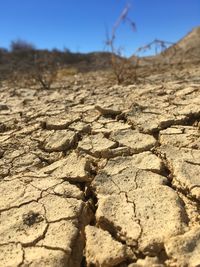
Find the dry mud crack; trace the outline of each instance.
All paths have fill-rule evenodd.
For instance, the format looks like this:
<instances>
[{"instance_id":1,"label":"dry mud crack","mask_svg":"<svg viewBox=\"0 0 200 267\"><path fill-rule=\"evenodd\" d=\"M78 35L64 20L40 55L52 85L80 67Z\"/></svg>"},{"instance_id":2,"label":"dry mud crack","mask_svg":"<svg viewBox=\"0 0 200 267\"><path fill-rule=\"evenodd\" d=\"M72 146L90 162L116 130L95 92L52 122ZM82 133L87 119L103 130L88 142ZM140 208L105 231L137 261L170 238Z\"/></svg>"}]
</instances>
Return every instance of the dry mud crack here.
<instances>
[{"instance_id":1,"label":"dry mud crack","mask_svg":"<svg viewBox=\"0 0 200 267\"><path fill-rule=\"evenodd\" d=\"M45 91L34 88L10 88L3 86L0 91L2 102L0 112L0 267L50 266L54 267L99 266L137 267L185 266L194 267L200 266L200 111L200 86L195 77L200 74L198 69L191 69L185 81L173 78L163 82L152 76L149 83L127 86L106 86L107 78L106 74L92 73L71 77L71 86L61 89L59 83L54 90ZM83 85L76 91L76 84Z\"/></svg>"}]
</instances>

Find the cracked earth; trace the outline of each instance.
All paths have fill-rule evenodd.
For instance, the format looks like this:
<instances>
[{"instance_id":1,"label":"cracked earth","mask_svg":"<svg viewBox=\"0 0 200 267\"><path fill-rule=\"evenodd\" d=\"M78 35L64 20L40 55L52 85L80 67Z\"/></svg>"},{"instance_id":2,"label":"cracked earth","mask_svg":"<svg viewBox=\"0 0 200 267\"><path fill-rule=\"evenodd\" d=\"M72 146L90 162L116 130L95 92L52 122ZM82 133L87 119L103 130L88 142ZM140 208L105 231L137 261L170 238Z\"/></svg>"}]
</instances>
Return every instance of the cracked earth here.
<instances>
[{"instance_id":1,"label":"cracked earth","mask_svg":"<svg viewBox=\"0 0 200 267\"><path fill-rule=\"evenodd\" d=\"M100 266L137 267L152 266L191 267L200 266L200 100L200 69L196 67L179 73L181 77L162 76L150 75L145 84L123 86L110 84L106 73L79 74L68 78L51 90L40 90L36 88L12 88L5 85L1 88L0 117L0 267L50 266L57 267Z\"/></svg>"}]
</instances>

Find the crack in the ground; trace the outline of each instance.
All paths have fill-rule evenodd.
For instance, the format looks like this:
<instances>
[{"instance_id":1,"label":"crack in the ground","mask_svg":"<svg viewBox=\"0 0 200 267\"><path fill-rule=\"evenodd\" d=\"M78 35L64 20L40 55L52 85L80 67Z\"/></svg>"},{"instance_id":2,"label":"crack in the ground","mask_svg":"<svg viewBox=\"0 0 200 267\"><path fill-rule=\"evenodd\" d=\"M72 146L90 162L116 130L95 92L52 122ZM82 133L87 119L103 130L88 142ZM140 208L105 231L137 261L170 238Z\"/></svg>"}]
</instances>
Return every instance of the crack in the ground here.
<instances>
[{"instance_id":1,"label":"crack in the ground","mask_svg":"<svg viewBox=\"0 0 200 267\"><path fill-rule=\"evenodd\" d=\"M31 203L35 203L34 202L38 203L38 201L43 197L39 197L38 199L28 201L23 203L19 205L13 206L5 209L1 209L0 211L1 213L4 212L14 209L17 209L22 207Z\"/></svg>"},{"instance_id":2,"label":"crack in the ground","mask_svg":"<svg viewBox=\"0 0 200 267\"><path fill-rule=\"evenodd\" d=\"M191 160L185 159L185 163L186 162L192 165L199 166L200 166L200 161L199 163L190 161Z\"/></svg>"}]
</instances>

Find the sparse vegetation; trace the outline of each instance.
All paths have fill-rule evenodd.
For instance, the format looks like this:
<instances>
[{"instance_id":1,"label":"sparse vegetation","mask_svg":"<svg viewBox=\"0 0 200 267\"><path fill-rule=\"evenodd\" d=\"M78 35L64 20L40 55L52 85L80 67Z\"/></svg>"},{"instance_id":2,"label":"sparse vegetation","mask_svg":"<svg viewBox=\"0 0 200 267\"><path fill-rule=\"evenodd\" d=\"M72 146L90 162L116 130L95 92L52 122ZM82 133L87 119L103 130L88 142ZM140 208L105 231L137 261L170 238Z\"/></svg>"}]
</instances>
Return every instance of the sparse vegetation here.
<instances>
[{"instance_id":1,"label":"sparse vegetation","mask_svg":"<svg viewBox=\"0 0 200 267\"><path fill-rule=\"evenodd\" d=\"M11 42L10 47L12 52L19 52L32 51L36 49L35 45L26 41L19 39L17 40L15 40Z\"/></svg>"},{"instance_id":2,"label":"sparse vegetation","mask_svg":"<svg viewBox=\"0 0 200 267\"><path fill-rule=\"evenodd\" d=\"M10 50L0 48L0 82L5 81L13 86L18 87L37 85L41 88L46 89L50 89L54 83L65 76L73 75L79 72L97 71L101 70L112 69L114 76L114 82L121 84L132 84L141 82L145 82L145 78L151 74L158 73L168 70L170 65L171 75L176 75L176 68L183 69L185 64L192 62L199 62L199 50L189 43L187 38L186 44L173 43L157 39L143 46L139 47L133 55L129 58L123 57L123 49L116 46L117 33L118 29L122 22L127 22L133 32L136 28L135 23L127 15L131 6L127 5L122 12L114 25L110 37L108 33L106 42L109 52L100 52L84 54L78 53L72 53L68 48L61 51L57 49L50 50L43 50L37 49L35 45L29 42L19 39L11 42ZM199 32L198 28L188 35L194 36L197 41ZM150 51L154 51L154 56L142 56L143 52Z\"/></svg>"},{"instance_id":3,"label":"sparse vegetation","mask_svg":"<svg viewBox=\"0 0 200 267\"><path fill-rule=\"evenodd\" d=\"M108 47L112 55L111 58L111 63L113 71L113 72L118 83L118 84L136 82L137 80L137 73L138 63L138 57L137 59L136 57L134 62L125 57L123 57L122 52L122 48L117 48L115 44L117 32L118 27L119 27L122 22L126 22L130 25L132 30L135 31L136 27L134 22L128 17L128 13L131 5L127 5L123 10L118 19L114 25L112 31L111 36L107 35L106 44Z\"/></svg>"},{"instance_id":4,"label":"sparse vegetation","mask_svg":"<svg viewBox=\"0 0 200 267\"><path fill-rule=\"evenodd\" d=\"M11 43L11 49L7 50L2 48L0 50L0 81L5 81L11 84L16 86L14 87L29 86L35 84L39 85L42 89L49 89L52 85L57 79L59 73L63 73L59 77L66 75L66 76L75 74L78 72L86 72L92 70L98 70L103 67L104 69L109 67L109 63L110 54L105 52L84 54L78 53L73 53L66 49L62 51L56 49L50 50L39 50L33 45L25 41L18 40Z\"/></svg>"}]
</instances>

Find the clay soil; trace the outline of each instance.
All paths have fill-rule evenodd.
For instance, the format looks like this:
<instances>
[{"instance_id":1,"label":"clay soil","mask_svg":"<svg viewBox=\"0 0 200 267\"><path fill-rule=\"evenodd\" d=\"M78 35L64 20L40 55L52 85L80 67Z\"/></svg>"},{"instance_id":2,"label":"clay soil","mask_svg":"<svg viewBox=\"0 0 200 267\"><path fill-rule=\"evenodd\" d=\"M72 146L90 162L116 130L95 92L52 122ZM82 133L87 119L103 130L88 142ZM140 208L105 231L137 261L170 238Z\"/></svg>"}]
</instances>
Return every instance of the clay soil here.
<instances>
[{"instance_id":1,"label":"clay soil","mask_svg":"<svg viewBox=\"0 0 200 267\"><path fill-rule=\"evenodd\" d=\"M138 83L126 85L116 85L110 71L100 71L71 75L58 80L49 90L43 90L37 86L14 86L3 82L0 91L0 267L7 267L67 267L90 266L147 267L151 266L190 267L200 266L200 108L200 66L190 64L181 68L177 66L161 68L153 71L148 68L140 72Z\"/></svg>"}]
</instances>

